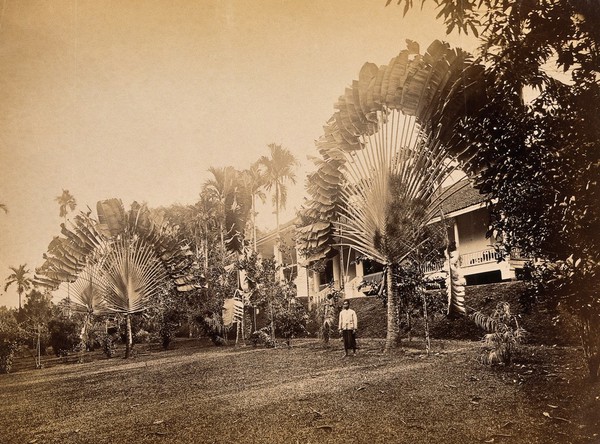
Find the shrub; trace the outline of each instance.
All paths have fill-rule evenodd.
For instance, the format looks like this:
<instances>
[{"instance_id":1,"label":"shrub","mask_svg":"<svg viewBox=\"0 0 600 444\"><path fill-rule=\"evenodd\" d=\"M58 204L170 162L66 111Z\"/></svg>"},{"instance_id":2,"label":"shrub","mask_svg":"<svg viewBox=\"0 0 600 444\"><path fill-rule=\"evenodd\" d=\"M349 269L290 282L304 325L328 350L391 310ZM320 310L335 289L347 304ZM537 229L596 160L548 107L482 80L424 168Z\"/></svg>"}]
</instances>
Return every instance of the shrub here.
<instances>
[{"instance_id":1,"label":"shrub","mask_svg":"<svg viewBox=\"0 0 600 444\"><path fill-rule=\"evenodd\" d=\"M276 330L285 339L288 346L290 346L292 339L299 336L304 336L308 334L306 327L309 318L303 306L294 299L286 304L281 304L277 309L274 318L274 322Z\"/></svg>"},{"instance_id":2,"label":"shrub","mask_svg":"<svg viewBox=\"0 0 600 444\"><path fill-rule=\"evenodd\" d=\"M116 350L116 345L119 340L119 325L114 324L106 327L106 331L98 334L98 338L100 343L102 347L103 353L109 358L113 357Z\"/></svg>"},{"instance_id":3,"label":"shrub","mask_svg":"<svg viewBox=\"0 0 600 444\"><path fill-rule=\"evenodd\" d=\"M319 335L322 339L324 343L328 343L331 336L336 330L339 312L338 302L343 292L332 289L331 290L325 299L317 309L318 322L320 326L319 331Z\"/></svg>"},{"instance_id":4,"label":"shrub","mask_svg":"<svg viewBox=\"0 0 600 444\"><path fill-rule=\"evenodd\" d=\"M481 359L483 363L489 365L502 363L506 365L510 365L513 354L523 339L525 331L519 325L516 316L512 315L510 311L510 305L505 302L499 302L490 316L485 315L480 312L474 312L471 316L477 325L489 332L483 337L484 351Z\"/></svg>"},{"instance_id":5,"label":"shrub","mask_svg":"<svg viewBox=\"0 0 600 444\"><path fill-rule=\"evenodd\" d=\"M49 342L56 356L66 356L78 346L80 342L79 329L77 324L71 319L63 317L59 317L49 321L48 325L49 335Z\"/></svg>"},{"instance_id":6,"label":"shrub","mask_svg":"<svg viewBox=\"0 0 600 444\"><path fill-rule=\"evenodd\" d=\"M2 334L0 334L0 374L9 373L12 367L15 352L18 348L18 341L14 340L8 339Z\"/></svg>"},{"instance_id":7,"label":"shrub","mask_svg":"<svg viewBox=\"0 0 600 444\"><path fill-rule=\"evenodd\" d=\"M250 339L252 342L254 347L259 346L257 345L262 345L268 348L273 348L276 346L276 342L272 339L269 326L260 329L260 330L256 331L251 334Z\"/></svg>"},{"instance_id":8,"label":"shrub","mask_svg":"<svg viewBox=\"0 0 600 444\"><path fill-rule=\"evenodd\" d=\"M146 343L150 342L151 335L147 330L141 329L135 334L134 341L136 343Z\"/></svg>"},{"instance_id":9,"label":"shrub","mask_svg":"<svg viewBox=\"0 0 600 444\"><path fill-rule=\"evenodd\" d=\"M2 309L0 312L0 373L9 373L12 367L15 352L16 352L22 339L17 321L12 312L6 309Z\"/></svg>"}]
</instances>

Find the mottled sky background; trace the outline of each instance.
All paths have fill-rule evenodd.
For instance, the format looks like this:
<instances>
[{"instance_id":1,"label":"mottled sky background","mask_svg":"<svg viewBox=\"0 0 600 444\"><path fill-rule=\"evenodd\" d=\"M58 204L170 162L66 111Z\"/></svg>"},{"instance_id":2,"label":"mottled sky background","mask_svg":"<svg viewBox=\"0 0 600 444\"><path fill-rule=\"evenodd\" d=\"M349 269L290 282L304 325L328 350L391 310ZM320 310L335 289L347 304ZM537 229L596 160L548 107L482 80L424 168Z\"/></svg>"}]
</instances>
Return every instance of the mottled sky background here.
<instances>
[{"instance_id":1,"label":"mottled sky background","mask_svg":"<svg viewBox=\"0 0 600 444\"><path fill-rule=\"evenodd\" d=\"M414 9L403 19L401 7L385 7L385 0L173 1L116 1L0 0L0 202L8 206L9 214L0 213L0 283L11 273L8 267L26 264L32 272L44 262L42 257L52 237L59 234L59 208L54 199L66 188L76 197L79 209L94 208L97 200L120 197L126 206L135 200L154 206L195 203L209 166L232 166L242 169L267 152L267 143L281 143L301 159L297 185L290 190L287 212L282 220L292 217L304 198L304 177L311 168L306 156L317 154L313 143L321 134L323 124L333 112L333 104L366 61L384 65L404 47L406 37L418 41L423 49L436 37L471 51L475 46L469 37L446 34L433 9ZM19 300L14 285L6 292L0 290L0 305L17 306ZM275 224L270 205L260 209L259 226L271 229Z\"/></svg>"}]
</instances>

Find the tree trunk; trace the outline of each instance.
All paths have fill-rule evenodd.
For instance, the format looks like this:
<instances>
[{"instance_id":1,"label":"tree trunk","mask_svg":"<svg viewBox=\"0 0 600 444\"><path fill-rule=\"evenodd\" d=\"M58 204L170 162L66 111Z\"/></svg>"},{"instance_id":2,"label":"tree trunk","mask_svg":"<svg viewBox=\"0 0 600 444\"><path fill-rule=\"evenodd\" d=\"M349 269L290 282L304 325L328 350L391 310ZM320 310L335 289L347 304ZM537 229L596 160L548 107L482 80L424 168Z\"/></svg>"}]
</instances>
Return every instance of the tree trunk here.
<instances>
[{"instance_id":1,"label":"tree trunk","mask_svg":"<svg viewBox=\"0 0 600 444\"><path fill-rule=\"evenodd\" d=\"M274 343L276 339L275 334L274 319L274 315L273 306L271 301L269 301L270 316L271 332L271 336Z\"/></svg>"},{"instance_id":2,"label":"tree trunk","mask_svg":"<svg viewBox=\"0 0 600 444\"><path fill-rule=\"evenodd\" d=\"M591 313L586 313L581 315L580 314L581 332L581 337L584 354L588 367L590 379L593 381L597 380L599 376L600 360L600 323L597 318L599 317Z\"/></svg>"},{"instance_id":3,"label":"tree trunk","mask_svg":"<svg viewBox=\"0 0 600 444\"><path fill-rule=\"evenodd\" d=\"M257 238L256 223L256 219L255 200L255 196L253 193L252 198L252 235L253 251L256 252L257 250L257 241L256 236Z\"/></svg>"},{"instance_id":4,"label":"tree trunk","mask_svg":"<svg viewBox=\"0 0 600 444\"><path fill-rule=\"evenodd\" d=\"M85 352L87 348L86 338L86 334L88 325L88 321L91 315L88 313L86 313L83 324L80 334L80 343L79 348L80 346L79 355L79 363L83 363L83 357Z\"/></svg>"},{"instance_id":5,"label":"tree trunk","mask_svg":"<svg viewBox=\"0 0 600 444\"><path fill-rule=\"evenodd\" d=\"M384 353L397 347L400 343L398 311L398 301L394 290L392 265L388 264L385 269L386 277L387 299L387 332Z\"/></svg>"},{"instance_id":6,"label":"tree trunk","mask_svg":"<svg viewBox=\"0 0 600 444\"><path fill-rule=\"evenodd\" d=\"M37 326L37 330L36 351L36 368L39 369L41 368L41 346L40 342L41 332L41 328L39 324Z\"/></svg>"},{"instance_id":7,"label":"tree trunk","mask_svg":"<svg viewBox=\"0 0 600 444\"><path fill-rule=\"evenodd\" d=\"M126 346L125 359L129 359L131 351L132 347L132 337L131 320L131 316L130 314L126 314L126 323L127 333Z\"/></svg>"},{"instance_id":8,"label":"tree trunk","mask_svg":"<svg viewBox=\"0 0 600 444\"><path fill-rule=\"evenodd\" d=\"M426 351L428 355L430 354L431 344L430 342L429 329L428 315L427 308L427 301L425 293L422 288L420 289L422 298L423 306L424 328L425 339Z\"/></svg>"},{"instance_id":9,"label":"tree trunk","mask_svg":"<svg viewBox=\"0 0 600 444\"><path fill-rule=\"evenodd\" d=\"M276 183L275 195L276 205L276 233L275 256L278 267L279 267L277 272L279 281L281 282L284 281L284 272L282 267L283 263L283 260L281 248L281 237L280 230L279 213L280 209L279 194L279 188Z\"/></svg>"}]
</instances>

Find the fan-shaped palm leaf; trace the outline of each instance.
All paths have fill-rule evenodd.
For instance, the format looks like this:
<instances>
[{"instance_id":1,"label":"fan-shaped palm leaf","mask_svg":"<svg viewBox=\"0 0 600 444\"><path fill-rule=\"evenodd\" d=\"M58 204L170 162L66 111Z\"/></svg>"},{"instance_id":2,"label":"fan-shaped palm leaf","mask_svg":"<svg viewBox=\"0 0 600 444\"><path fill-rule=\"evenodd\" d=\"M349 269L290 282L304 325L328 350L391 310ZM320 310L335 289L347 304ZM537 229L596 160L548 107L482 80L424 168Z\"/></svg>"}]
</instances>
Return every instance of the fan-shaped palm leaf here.
<instances>
[{"instance_id":1,"label":"fan-shaped palm leaf","mask_svg":"<svg viewBox=\"0 0 600 444\"><path fill-rule=\"evenodd\" d=\"M99 315L107 312L103 291L104 287L103 279L101 273L101 267L98 265L89 265L78 275L76 280L69 285L69 295L71 299L70 307L72 311L82 313L88 315Z\"/></svg>"},{"instance_id":2,"label":"fan-shaped palm leaf","mask_svg":"<svg viewBox=\"0 0 600 444\"><path fill-rule=\"evenodd\" d=\"M127 324L126 358L128 357L132 346L131 315L145 310L151 297L157 294L164 283L164 279L167 274L163 265L157 257L152 247L140 239L132 240L122 239L115 242L112 246L111 252L105 257L103 268L104 283L103 292L107 310L125 315Z\"/></svg>"},{"instance_id":3,"label":"fan-shaped palm leaf","mask_svg":"<svg viewBox=\"0 0 600 444\"><path fill-rule=\"evenodd\" d=\"M156 256L151 246L140 240L129 241L125 240L119 240L112 245L111 252L106 256L104 266L104 277L105 281L104 294L107 309L116 312L126 314L136 313L144 310L146 301L157 292L164 283L163 279L166 275L166 271L163 265Z\"/></svg>"},{"instance_id":4,"label":"fan-shaped palm leaf","mask_svg":"<svg viewBox=\"0 0 600 444\"><path fill-rule=\"evenodd\" d=\"M459 156L444 144L451 138L449 129L455 124L442 110L455 110L457 101L453 93L465 90L462 75L470 64L467 54L436 41L430 46L424 55L418 54L415 42L407 41L408 47L386 65L378 68L369 63L364 65L357 80L341 95L335 106L337 110L324 128L324 133L316 145L322 157L308 189L312 197L305 210L308 220L307 229L300 232L301 245L310 246L317 232L316 254L323 253L332 242L333 235L339 239L339 244L350 246L366 256L387 265L401 262L421 244L417 233L438 213L442 199L440 189L445 180L461 165ZM397 328L393 324L396 319L394 297L388 297L388 347L395 343ZM332 229L327 232L316 225L323 222L331 224ZM341 185L334 186L328 178L343 178ZM388 295L392 295L391 279L388 279ZM322 242L324 235L330 237L328 242Z\"/></svg>"}]
</instances>

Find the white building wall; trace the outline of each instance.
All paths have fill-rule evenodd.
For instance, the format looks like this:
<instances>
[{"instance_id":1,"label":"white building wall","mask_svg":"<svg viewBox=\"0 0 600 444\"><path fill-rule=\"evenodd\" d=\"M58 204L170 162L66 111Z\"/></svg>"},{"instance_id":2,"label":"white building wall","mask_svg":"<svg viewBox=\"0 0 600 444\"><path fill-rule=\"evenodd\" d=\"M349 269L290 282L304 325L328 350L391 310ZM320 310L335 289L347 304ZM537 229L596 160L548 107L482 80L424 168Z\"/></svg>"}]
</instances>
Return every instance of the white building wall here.
<instances>
[{"instance_id":1,"label":"white building wall","mask_svg":"<svg viewBox=\"0 0 600 444\"><path fill-rule=\"evenodd\" d=\"M458 237L457 246L461 255L484 250L491 247L490 240L485 237L488 226L488 222L487 209L483 208L456 217L456 222Z\"/></svg>"}]
</instances>

